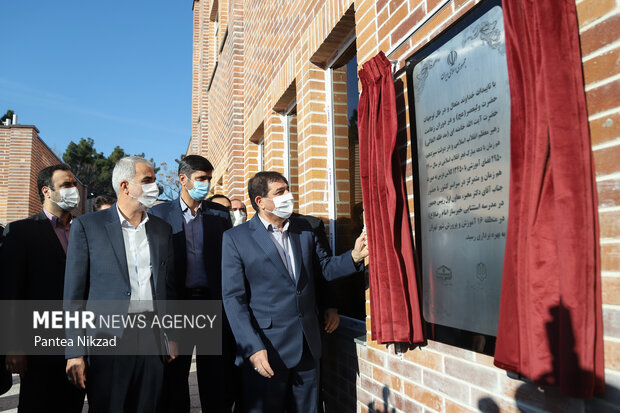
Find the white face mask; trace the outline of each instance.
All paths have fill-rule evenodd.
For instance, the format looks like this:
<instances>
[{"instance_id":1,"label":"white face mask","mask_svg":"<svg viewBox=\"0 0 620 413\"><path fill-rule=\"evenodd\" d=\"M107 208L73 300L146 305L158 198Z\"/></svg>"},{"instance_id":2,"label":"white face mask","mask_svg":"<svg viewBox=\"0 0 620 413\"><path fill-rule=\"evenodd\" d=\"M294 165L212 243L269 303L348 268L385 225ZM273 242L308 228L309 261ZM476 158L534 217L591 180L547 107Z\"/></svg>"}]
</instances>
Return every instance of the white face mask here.
<instances>
[{"instance_id":1,"label":"white face mask","mask_svg":"<svg viewBox=\"0 0 620 413\"><path fill-rule=\"evenodd\" d=\"M246 215L243 211L239 210L236 210L231 212L231 216L233 223L233 227L235 227L242 224L246 222Z\"/></svg>"},{"instance_id":2,"label":"white face mask","mask_svg":"<svg viewBox=\"0 0 620 413\"><path fill-rule=\"evenodd\" d=\"M282 195L274 197L272 200L275 206L273 211L266 210L272 213L277 216L284 219L288 219L291 215L293 211L294 205L294 199L292 193L289 193Z\"/></svg>"},{"instance_id":3,"label":"white face mask","mask_svg":"<svg viewBox=\"0 0 620 413\"><path fill-rule=\"evenodd\" d=\"M80 196L77 187L73 187L69 188L62 188L55 192L58 192L60 196L60 201L55 201L50 198L53 202L59 206L62 210L66 211L70 211L74 209L78 205L80 200Z\"/></svg>"},{"instance_id":4,"label":"white face mask","mask_svg":"<svg viewBox=\"0 0 620 413\"><path fill-rule=\"evenodd\" d=\"M138 197L133 196L130 190L130 197L138 200L142 205L148 209L152 207L155 203L159 195L159 189L156 183L152 183L146 184L141 185L142 190L142 194ZM141 186L140 185L130 182L129 183L137 186Z\"/></svg>"}]
</instances>

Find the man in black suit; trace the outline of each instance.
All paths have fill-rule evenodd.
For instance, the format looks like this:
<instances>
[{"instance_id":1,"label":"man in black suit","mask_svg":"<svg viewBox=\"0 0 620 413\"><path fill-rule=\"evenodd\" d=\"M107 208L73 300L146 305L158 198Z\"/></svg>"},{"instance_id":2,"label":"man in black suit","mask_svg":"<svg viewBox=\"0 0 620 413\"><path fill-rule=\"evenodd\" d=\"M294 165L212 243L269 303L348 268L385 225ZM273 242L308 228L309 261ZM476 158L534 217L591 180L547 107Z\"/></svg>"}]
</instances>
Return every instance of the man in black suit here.
<instances>
[{"instance_id":1,"label":"man in black suit","mask_svg":"<svg viewBox=\"0 0 620 413\"><path fill-rule=\"evenodd\" d=\"M125 305L122 315L133 314L152 320L156 315L161 316L161 308L155 300L176 299L173 279L174 263L171 228L164 220L145 212L155 203L159 194L152 163L141 157L134 156L121 159L113 169L112 182L118 202L110 208L77 218L73 223L68 250L64 292L65 310L78 310L76 300L117 300ZM90 412L153 412L157 410L162 390L164 365L162 342L164 334L156 328L116 330L120 348L133 344L140 349L140 355L130 353L110 355L88 354L79 349L67 348L66 373L77 387L87 389ZM67 330L68 338L84 334L83 330ZM176 343L170 341L170 358L176 357ZM92 336L102 332L86 330Z\"/></svg>"},{"instance_id":2,"label":"man in black suit","mask_svg":"<svg viewBox=\"0 0 620 413\"><path fill-rule=\"evenodd\" d=\"M66 251L72 219L70 211L79 203L76 179L66 165L60 164L45 168L39 172L37 179L39 195L43 204L43 211L28 218L10 223L5 230L1 250L3 298L11 300L62 300L63 294ZM61 411L66 412L81 412L84 398L84 392L73 387L66 379L64 365L64 356L26 356L17 350L6 356L6 369L11 372L21 374L19 412Z\"/></svg>"},{"instance_id":3,"label":"man in black suit","mask_svg":"<svg viewBox=\"0 0 620 413\"><path fill-rule=\"evenodd\" d=\"M166 221L172 228L175 259L175 275L177 284L182 292L180 298L191 300L221 300L221 261L223 233L232 226L228 208L213 202L203 201L209 192L213 169L212 165L206 158L196 155L188 155L180 161L178 173L182 191L179 198L153 207L150 212ZM165 367L165 376L163 410L169 412L190 412L190 398L188 380L193 347L196 347L197 376L202 409L211 412L230 412L239 386L235 384L234 376L237 370L234 362L235 342L227 322L224 317L223 329L222 356L201 355L201 343L192 341L179 343L183 348L178 358Z\"/></svg>"},{"instance_id":4,"label":"man in black suit","mask_svg":"<svg viewBox=\"0 0 620 413\"><path fill-rule=\"evenodd\" d=\"M9 391L12 386L12 376L10 372L6 370L5 355L0 355L0 395L1 395ZM4 230L4 226L0 225L0 257L1 255L1 248L4 239L2 234ZM0 292L0 299L4 300L5 298L4 293ZM0 279L2 279L2 266L0 261Z\"/></svg>"}]
</instances>

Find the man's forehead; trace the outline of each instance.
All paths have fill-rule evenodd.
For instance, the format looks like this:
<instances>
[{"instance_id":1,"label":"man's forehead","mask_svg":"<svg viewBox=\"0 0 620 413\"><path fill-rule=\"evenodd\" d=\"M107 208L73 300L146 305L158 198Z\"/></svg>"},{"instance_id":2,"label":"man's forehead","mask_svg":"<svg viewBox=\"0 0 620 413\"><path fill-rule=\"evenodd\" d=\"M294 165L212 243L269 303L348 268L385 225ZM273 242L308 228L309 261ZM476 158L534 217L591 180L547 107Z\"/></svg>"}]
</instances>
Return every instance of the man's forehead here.
<instances>
[{"instance_id":1,"label":"man's forehead","mask_svg":"<svg viewBox=\"0 0 620 413\"><path fill-rule=\"evenodd\" d=\"M154 177L154 170L146 164L144 163L136 163L135 167L136 175L142 175L140 176L147 175L153 175Z\"/></svg>"},{"instance_id":2,"label":"man's forehead","mask_svg":"<svg viewBox=\"0 0 620 413\"><path fill-rule=\"evenodd\" d=\"M75 181L74 175L70 171L66 170L57 170L53 172L52 177L52 181L61 182L67 181L67 180L71 181Z\"/></svg>"},{"instance_id":3,"label":"man's forehead","mask_svg":"<svg viewBox=\"0 0 620 413\"><path fill-rule=\"evenodd\" d=\"M198 177L202 177L204 176L211 177L213 173L213 171L207 171L199 170L191 173L191 176Z\"/></svg>"},{"instance_id":4,"label":"man's forehead","mask_svg":"<svg viewBox=\"0 0 620 413\"><path fill-rule=\"evenodd\" d=\"M288 188L288 184L287 184L283 181L275 181L273 182L269 182L268 186L269 190L269 191L276 190L277 190L283 187L286 188Z\"/></svg>"}]
</instances>

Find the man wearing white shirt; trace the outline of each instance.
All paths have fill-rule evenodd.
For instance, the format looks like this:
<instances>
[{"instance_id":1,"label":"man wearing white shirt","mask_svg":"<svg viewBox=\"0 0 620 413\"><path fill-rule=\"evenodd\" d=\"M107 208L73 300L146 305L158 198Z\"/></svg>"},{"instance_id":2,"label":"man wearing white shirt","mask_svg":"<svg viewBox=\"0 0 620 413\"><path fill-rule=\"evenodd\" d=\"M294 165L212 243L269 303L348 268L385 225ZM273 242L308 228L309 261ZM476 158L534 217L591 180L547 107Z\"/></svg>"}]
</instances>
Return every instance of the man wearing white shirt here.
<instances>
[{"instance_id":1,"label":"man wearing white shirt","mask_svg":"<svg viewBox=\"0 0 620 413\"><path fill-rule=\"evenodd\" d=\"M129 313L138 313L151 321L158 309L154 308L153 300L175 299L177 294L174 279L174 260L172 244L172 232L170 226L158 217L147 214L146 210L153 205L159 195L152 163L141 157L127 157L120 160L114 168L112 182L118 198L118 203L108 209L74 219L68 248L64 291L65 309L74 310L71 303L77 300L116 300L127 303ZM160 354L164 350L162 332L155 329L126 329L119 334L119 348L133 347L140 349L140 355L107 355L87 354L82 349L67 348L67 376L78 387L87 389L90 412L151 412L157 410L162 390L164 359ZM169 342L170 358L176 357L176 343ZM67 336L85 333L74 329L67 331Z\"/></svg>"}]
</instances>

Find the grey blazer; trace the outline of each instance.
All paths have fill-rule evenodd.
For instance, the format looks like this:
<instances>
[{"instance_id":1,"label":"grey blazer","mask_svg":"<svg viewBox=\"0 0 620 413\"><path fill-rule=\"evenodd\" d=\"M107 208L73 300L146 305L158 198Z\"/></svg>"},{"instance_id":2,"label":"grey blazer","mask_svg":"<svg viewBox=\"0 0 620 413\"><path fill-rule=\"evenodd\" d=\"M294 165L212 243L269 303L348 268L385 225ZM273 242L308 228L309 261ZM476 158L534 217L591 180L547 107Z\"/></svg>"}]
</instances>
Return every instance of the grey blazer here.
<instances>
[{"instance_id":1,"label":"grey blazer","mask_svg":"<svg viewBox=\"0 0 620 413\"><path fill-rule=\"evenodd\" d=\"M75 218L72 224L67 253L64 290L65 310L75 310L77 305L73 300L118 300L122 312L126 314L131 294L131 290L123 236L116 204L108 209ZM151 284L154 300L177 299L174 280L174 257L171 227L163 220L149 213L149 219L146 224L146 229L150 252L152 273ZM68 348L66 358L85 355L83 351L73 351ZM72 329L67 331L67 338L86 333L82 330ZM101 331L86 331L87 334L96 336ZM116 330L114 335L121 337L123 332ZM162 312L163 308L156 308L156 312Z\"/></svg>"}]
</instances>

